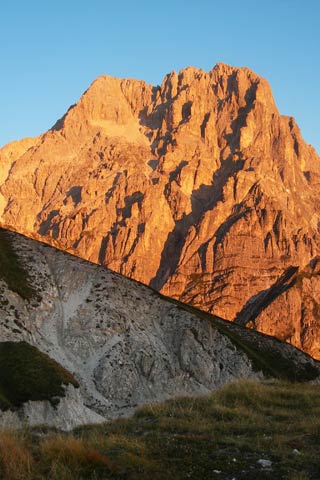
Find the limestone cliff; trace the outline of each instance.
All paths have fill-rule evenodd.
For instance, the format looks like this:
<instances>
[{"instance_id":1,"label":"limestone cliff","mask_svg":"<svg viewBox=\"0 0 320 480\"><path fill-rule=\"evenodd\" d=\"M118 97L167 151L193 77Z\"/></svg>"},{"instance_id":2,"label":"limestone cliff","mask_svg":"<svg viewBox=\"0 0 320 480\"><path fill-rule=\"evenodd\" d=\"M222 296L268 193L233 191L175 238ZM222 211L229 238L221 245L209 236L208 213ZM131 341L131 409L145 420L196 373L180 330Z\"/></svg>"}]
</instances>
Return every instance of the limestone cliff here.
<instances>
[{"instance_id":1,"label":"limestone cliff","mask_svg":"<svg viewBox=\"0 0 320 480\"><path fill-rule=\"evenodd\" d=\"M1 172L0 220L2 225L53 244L149 285L165 294L223 317L277 336L320 358L319 277L316 266L320 252L319 213L320 160L313 148L305 143L293 118L279 115L268 82L248 69L218 64L210 72L189 68L167 75L160 86L154 87L142 81L99 77L81 98L51 130L37 138L9 145L0 151ZM293 271L301 279L289 281Z\"/></svg>"}]
</instances>

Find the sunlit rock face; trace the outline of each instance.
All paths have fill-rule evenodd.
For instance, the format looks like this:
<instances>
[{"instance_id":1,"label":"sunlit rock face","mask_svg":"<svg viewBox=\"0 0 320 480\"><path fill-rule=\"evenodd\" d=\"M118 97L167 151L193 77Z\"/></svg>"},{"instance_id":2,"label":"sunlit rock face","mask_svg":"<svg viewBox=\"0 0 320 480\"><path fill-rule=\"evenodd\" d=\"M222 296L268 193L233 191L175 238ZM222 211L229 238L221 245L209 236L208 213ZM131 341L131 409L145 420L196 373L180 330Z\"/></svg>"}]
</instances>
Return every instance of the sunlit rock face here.
<instances>
[{"instance_id":1,"label":"sunlit rock face","mask_svg":"<svg viewBox=\"0 0 320 480\"><path fill-rule=\"evenodd\" d=\"M9 145L0 151L1 171L0 207L1 224L30 236L34 236L149 285L165 294L224 317L280 337L319 358L319 303L320 283L317 257L320 251L319 230L319 213L320 160L313 148L305 143L293 118L279 115L267 82L248 69L218 64L209 72L191 68L167 75L160 86L154 87L142 81L99 77L81 98L51 130L37 138Z\"/></svg>"}]
</instances>

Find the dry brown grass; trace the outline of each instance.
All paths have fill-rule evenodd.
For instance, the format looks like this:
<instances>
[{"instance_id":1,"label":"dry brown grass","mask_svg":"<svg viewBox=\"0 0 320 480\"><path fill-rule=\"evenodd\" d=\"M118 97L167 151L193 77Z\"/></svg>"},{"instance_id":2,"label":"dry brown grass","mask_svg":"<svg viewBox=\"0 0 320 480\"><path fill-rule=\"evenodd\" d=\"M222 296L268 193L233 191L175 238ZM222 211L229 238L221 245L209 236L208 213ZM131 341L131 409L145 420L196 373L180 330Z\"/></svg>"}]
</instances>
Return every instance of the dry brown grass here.
<instances>
[{"instance_id":1,"label":"dry brown grass","mask_svg":"<svg viewBox=\"0 0 320 480\"><path fill-rule=\"evenodd\" d=\"M39 449L43 466L50 478L55 478L61 465L64 469L64 475L67 479L69 471L74 475L69 478L75 478L76 474L85 476L94 471L103 473L104 472L117 473L119 469L110 459L82 440L71 436L61 435L57 435L43 440L39 445Z\"/></svg>"},{"instance_id":2,"label":"dry brown grass","mask_svg":"<svg viewBox=\"0 0 320 480\"><path fill-rule=\"evenodd\" d=\"M25 441L24 437L8 431L2 431L0 435L0 478L7 480L24 480L33 478L34 461L31 453Z\"/></svg>"}]
</instances>

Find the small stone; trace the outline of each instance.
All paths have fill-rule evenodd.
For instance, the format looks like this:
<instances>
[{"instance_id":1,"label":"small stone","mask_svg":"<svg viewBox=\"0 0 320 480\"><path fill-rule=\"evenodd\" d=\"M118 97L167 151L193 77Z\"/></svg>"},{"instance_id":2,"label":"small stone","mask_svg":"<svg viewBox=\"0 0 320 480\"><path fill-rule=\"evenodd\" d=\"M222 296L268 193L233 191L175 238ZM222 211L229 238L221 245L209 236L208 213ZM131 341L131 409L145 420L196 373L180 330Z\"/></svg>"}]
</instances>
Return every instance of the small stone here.
<instances>
[{"instance_id":1,"label":"small stone","mask_svg":"<svg viewBox=\"0 0 320 480\"><path fill-rule=\"evenodd\" d=\"M291 452L295 455L301 455L301 452L297 449L293 449L293 452Z\"/></svg>"},{"instance_id":2,"label":"small stone","mask_svg":"<svg viewBox=\"0 0 320 480\"><path fill-rule=\"evenodd\" d=\"M219 474L222 472L219 470L213 470L213 473Z\"/></svg>"},{"instance_id":3,"label":"small stone","mask_svg":"<svg viewBox=\"0 0 320 480\"><path fill-rule=\"evenodd\" d=\"M256 462L263 468L270 468L272 466L272 462L270 460L264 459L260 459Z\"/></svg>"}]
</instances>

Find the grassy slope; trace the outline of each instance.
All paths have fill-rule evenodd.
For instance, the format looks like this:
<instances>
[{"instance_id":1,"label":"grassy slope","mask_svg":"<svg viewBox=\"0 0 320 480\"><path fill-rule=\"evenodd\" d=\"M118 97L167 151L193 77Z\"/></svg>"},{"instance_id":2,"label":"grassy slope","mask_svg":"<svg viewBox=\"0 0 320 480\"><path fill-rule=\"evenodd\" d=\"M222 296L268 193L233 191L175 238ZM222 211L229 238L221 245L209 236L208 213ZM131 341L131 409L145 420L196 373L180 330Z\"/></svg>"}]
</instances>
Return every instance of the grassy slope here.
<instances>
[{"instance_id":1,"label":"grassy slope","mask_svg":"<svg viewBox=\"0 0 320 480\"><path fill-rule=\"evenodd\" d=\"M212 480L217 479L258 480L308 480L320 478L320 390L319 386L275 382L261 383L242 381L228 386L209 396L200 398L179 398L162 404L146 406L136 412L132 418L79 429L72 434L65 435L48 432L40 437L36 431L27 432L22 436L0 432L0 477L6 480L25 479L78 480L83 479L172 480ZM260 458L272 461L271 469L262 468L257 462ZM10 464L9 446L15 457Z\"/></svg>"},{"instance_id":2,"label":"grassy slope","mask_svg":"<svg viewBox=\"0 0 320 480\"><path fill-rule=\"evenodd\" d=\"M71 383L75 386L79 386L73 376L56 362L40 351L36 348L24 342L2 342L0 345L0 408L5 409L19 406L24 402L30 400L50 400L54 402L55 398L64 396L64 391L63 384Z\"/></svg>"}]
</instances>

